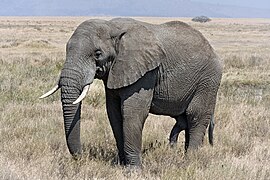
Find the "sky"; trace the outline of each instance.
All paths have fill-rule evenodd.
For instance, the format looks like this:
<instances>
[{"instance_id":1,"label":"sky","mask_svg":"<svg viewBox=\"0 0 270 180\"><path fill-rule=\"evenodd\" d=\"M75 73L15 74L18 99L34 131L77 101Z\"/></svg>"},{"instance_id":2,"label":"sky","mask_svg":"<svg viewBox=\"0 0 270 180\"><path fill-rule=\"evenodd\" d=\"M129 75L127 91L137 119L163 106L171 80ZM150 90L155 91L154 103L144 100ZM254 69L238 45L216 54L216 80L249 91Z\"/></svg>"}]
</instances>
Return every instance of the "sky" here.
<instances>
[{"instance_id":1,"label":"sky","mask_svg":"<svg viewBox=\"0 0 270 180\"><path fill-rule=\"evenodd\" d=\"M0 0L0 16L151 16L174 17L192 17L202 15L211 17L242 18L270 18L270 0L193 0Z\"/></svg>"},{"instance_id":2,"label":"sky","mask_svg":"<svg viewBox=\"0 0 270 180\"><path fill-rule=\"evenodd\" d=\"M228 0L224 1L218 0L191 0L193 1L209 3L215 4L230 5L246 7L261 8L266 9L270 9L270 0Z\"/></svg>"}]
</instances>

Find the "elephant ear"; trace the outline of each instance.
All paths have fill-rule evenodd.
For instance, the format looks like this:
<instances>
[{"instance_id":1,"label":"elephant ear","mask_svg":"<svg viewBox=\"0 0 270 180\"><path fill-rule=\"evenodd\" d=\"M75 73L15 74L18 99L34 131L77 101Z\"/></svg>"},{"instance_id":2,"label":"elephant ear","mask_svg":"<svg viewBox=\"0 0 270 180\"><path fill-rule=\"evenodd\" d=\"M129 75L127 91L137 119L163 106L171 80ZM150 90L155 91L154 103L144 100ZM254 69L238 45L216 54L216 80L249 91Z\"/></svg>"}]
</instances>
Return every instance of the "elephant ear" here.
<instances>
[{"instance_id":1,"label":"elephant ear","mask_svg":"<svg viewBox=\"0 0 270 180\"><path fill-rule=\"evenodd\" d=\"M116 45L118 54L113 63L108 76L107 87L111 89L115 89L123 87L130 85L134 83L143 76L149 71L154 69L160 65L161 61L165 56L162 46L158 40L152 32L144 26L139 24L131 25L133 27L128 27L125 33L120 33L118 44Z\"/></svg>"}]
</instances>

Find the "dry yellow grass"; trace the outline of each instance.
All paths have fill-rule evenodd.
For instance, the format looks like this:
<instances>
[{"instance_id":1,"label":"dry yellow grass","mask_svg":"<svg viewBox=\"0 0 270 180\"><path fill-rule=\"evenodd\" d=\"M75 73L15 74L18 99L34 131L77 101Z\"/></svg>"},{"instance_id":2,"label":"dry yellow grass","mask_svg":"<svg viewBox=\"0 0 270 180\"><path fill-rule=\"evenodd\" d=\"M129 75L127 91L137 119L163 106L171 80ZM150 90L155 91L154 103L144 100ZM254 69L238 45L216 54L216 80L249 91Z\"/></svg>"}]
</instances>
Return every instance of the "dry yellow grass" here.
<instances>
[{"instance_id":1,"label":"dry yellow grass","mask_svg":"<svg viewBox=\"0 0 270 180\"><path fill-rule=\"evenodd\" d=\"M199 30L206 36L224 62L224 73L217 103L216 112L215 144L213 148L205 141L204 146L187 159L184 155L183 146L183 134L181 134L177 148L172 149L168 147L168 136L175 120L162 116L150 116L146 123L143 134L143 171L129 174L119 166L113 167L110 162L115 154L116 149L113 135L106 116L103 86L99 80L95 82L87 98L84 102L82 114L82 127L83 157L77 161L73 160L67 150L64 137L63 123L59 93L44 100L37 99L40 95L54 85L58 76L65 58L65 44L78 24L89 17L49 17L43 18L19 17L0 17L0 149L0 179L143 179L270 179L270 109L270 19L214 19L209 23L203 24L191 22L190 18L136 18L153 23L160 23L170 20L182 20Z\"/></svg>"}]
</instances>

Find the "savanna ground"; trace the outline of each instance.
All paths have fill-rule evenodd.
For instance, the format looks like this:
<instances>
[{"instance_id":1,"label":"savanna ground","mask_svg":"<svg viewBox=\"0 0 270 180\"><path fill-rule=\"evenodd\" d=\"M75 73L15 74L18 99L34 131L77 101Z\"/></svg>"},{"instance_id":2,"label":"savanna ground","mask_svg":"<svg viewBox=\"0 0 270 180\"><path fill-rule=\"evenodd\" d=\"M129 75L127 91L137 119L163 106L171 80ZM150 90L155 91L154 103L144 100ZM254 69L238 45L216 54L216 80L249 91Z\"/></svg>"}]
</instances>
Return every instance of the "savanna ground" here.
<instances>
[{"instance_id":1,"label":"savanna ground","mask_svg":"<svg viewBox=\"0 0 270 180\"><path fill-rule=\"evenodd\" d=\"M224 62L224 73L218 97L215 115L216 119L214 147L209 146L206 134L203 147L187 159L184 155L184 139L182 133L179 139L178 147L173 149L168 146L168 136L175 121L167 117L150 115L146 122L143 134L143 171L130 174L126 173L120 166L113 167L110 163L116 152L115 141L106 116L103 84L96 80L83 104L81 137L83 144L83 155L80 160L74 161L68 152L65 141L59 92L42 101L38 97L55 85L65 58L65 44L78 24L88 17L22 18L0 17L0 145L0 179L145 179L270 179L270 173L270 32L270 19L214 19L210 22L203 24L191 22L190 18L186 19L166 18L136 18L153 23L160 23L170 20L183 20L204 34Z\"/></svg>"}]
</instances>

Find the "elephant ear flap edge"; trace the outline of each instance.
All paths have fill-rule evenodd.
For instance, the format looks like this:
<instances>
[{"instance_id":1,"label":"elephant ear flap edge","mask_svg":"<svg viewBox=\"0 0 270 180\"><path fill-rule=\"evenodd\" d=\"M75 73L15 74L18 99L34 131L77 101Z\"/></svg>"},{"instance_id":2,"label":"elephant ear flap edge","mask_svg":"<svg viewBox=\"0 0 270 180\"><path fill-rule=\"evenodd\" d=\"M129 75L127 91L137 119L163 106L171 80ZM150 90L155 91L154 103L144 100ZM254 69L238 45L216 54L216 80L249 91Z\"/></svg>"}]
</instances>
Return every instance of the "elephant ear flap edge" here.
<instances>
[{"instance_id":1,"label":"elephant ear flap edge","mask_svg":"<svg viewBox=\"0 0 270 180\"><path fill-rule=\"evenodd\" d=\"M125 87L130 85L134 83L142 77L148 72L158 67L163 59L165 58L165 53L163 49L162 45L152 32L144 26L139 24L137 24L126 30L126 32L121 38L118 45L119 49L118 54L113 63L108 76L107 87L110 89L115 89Z\"/></svg>"}]
</instances>

